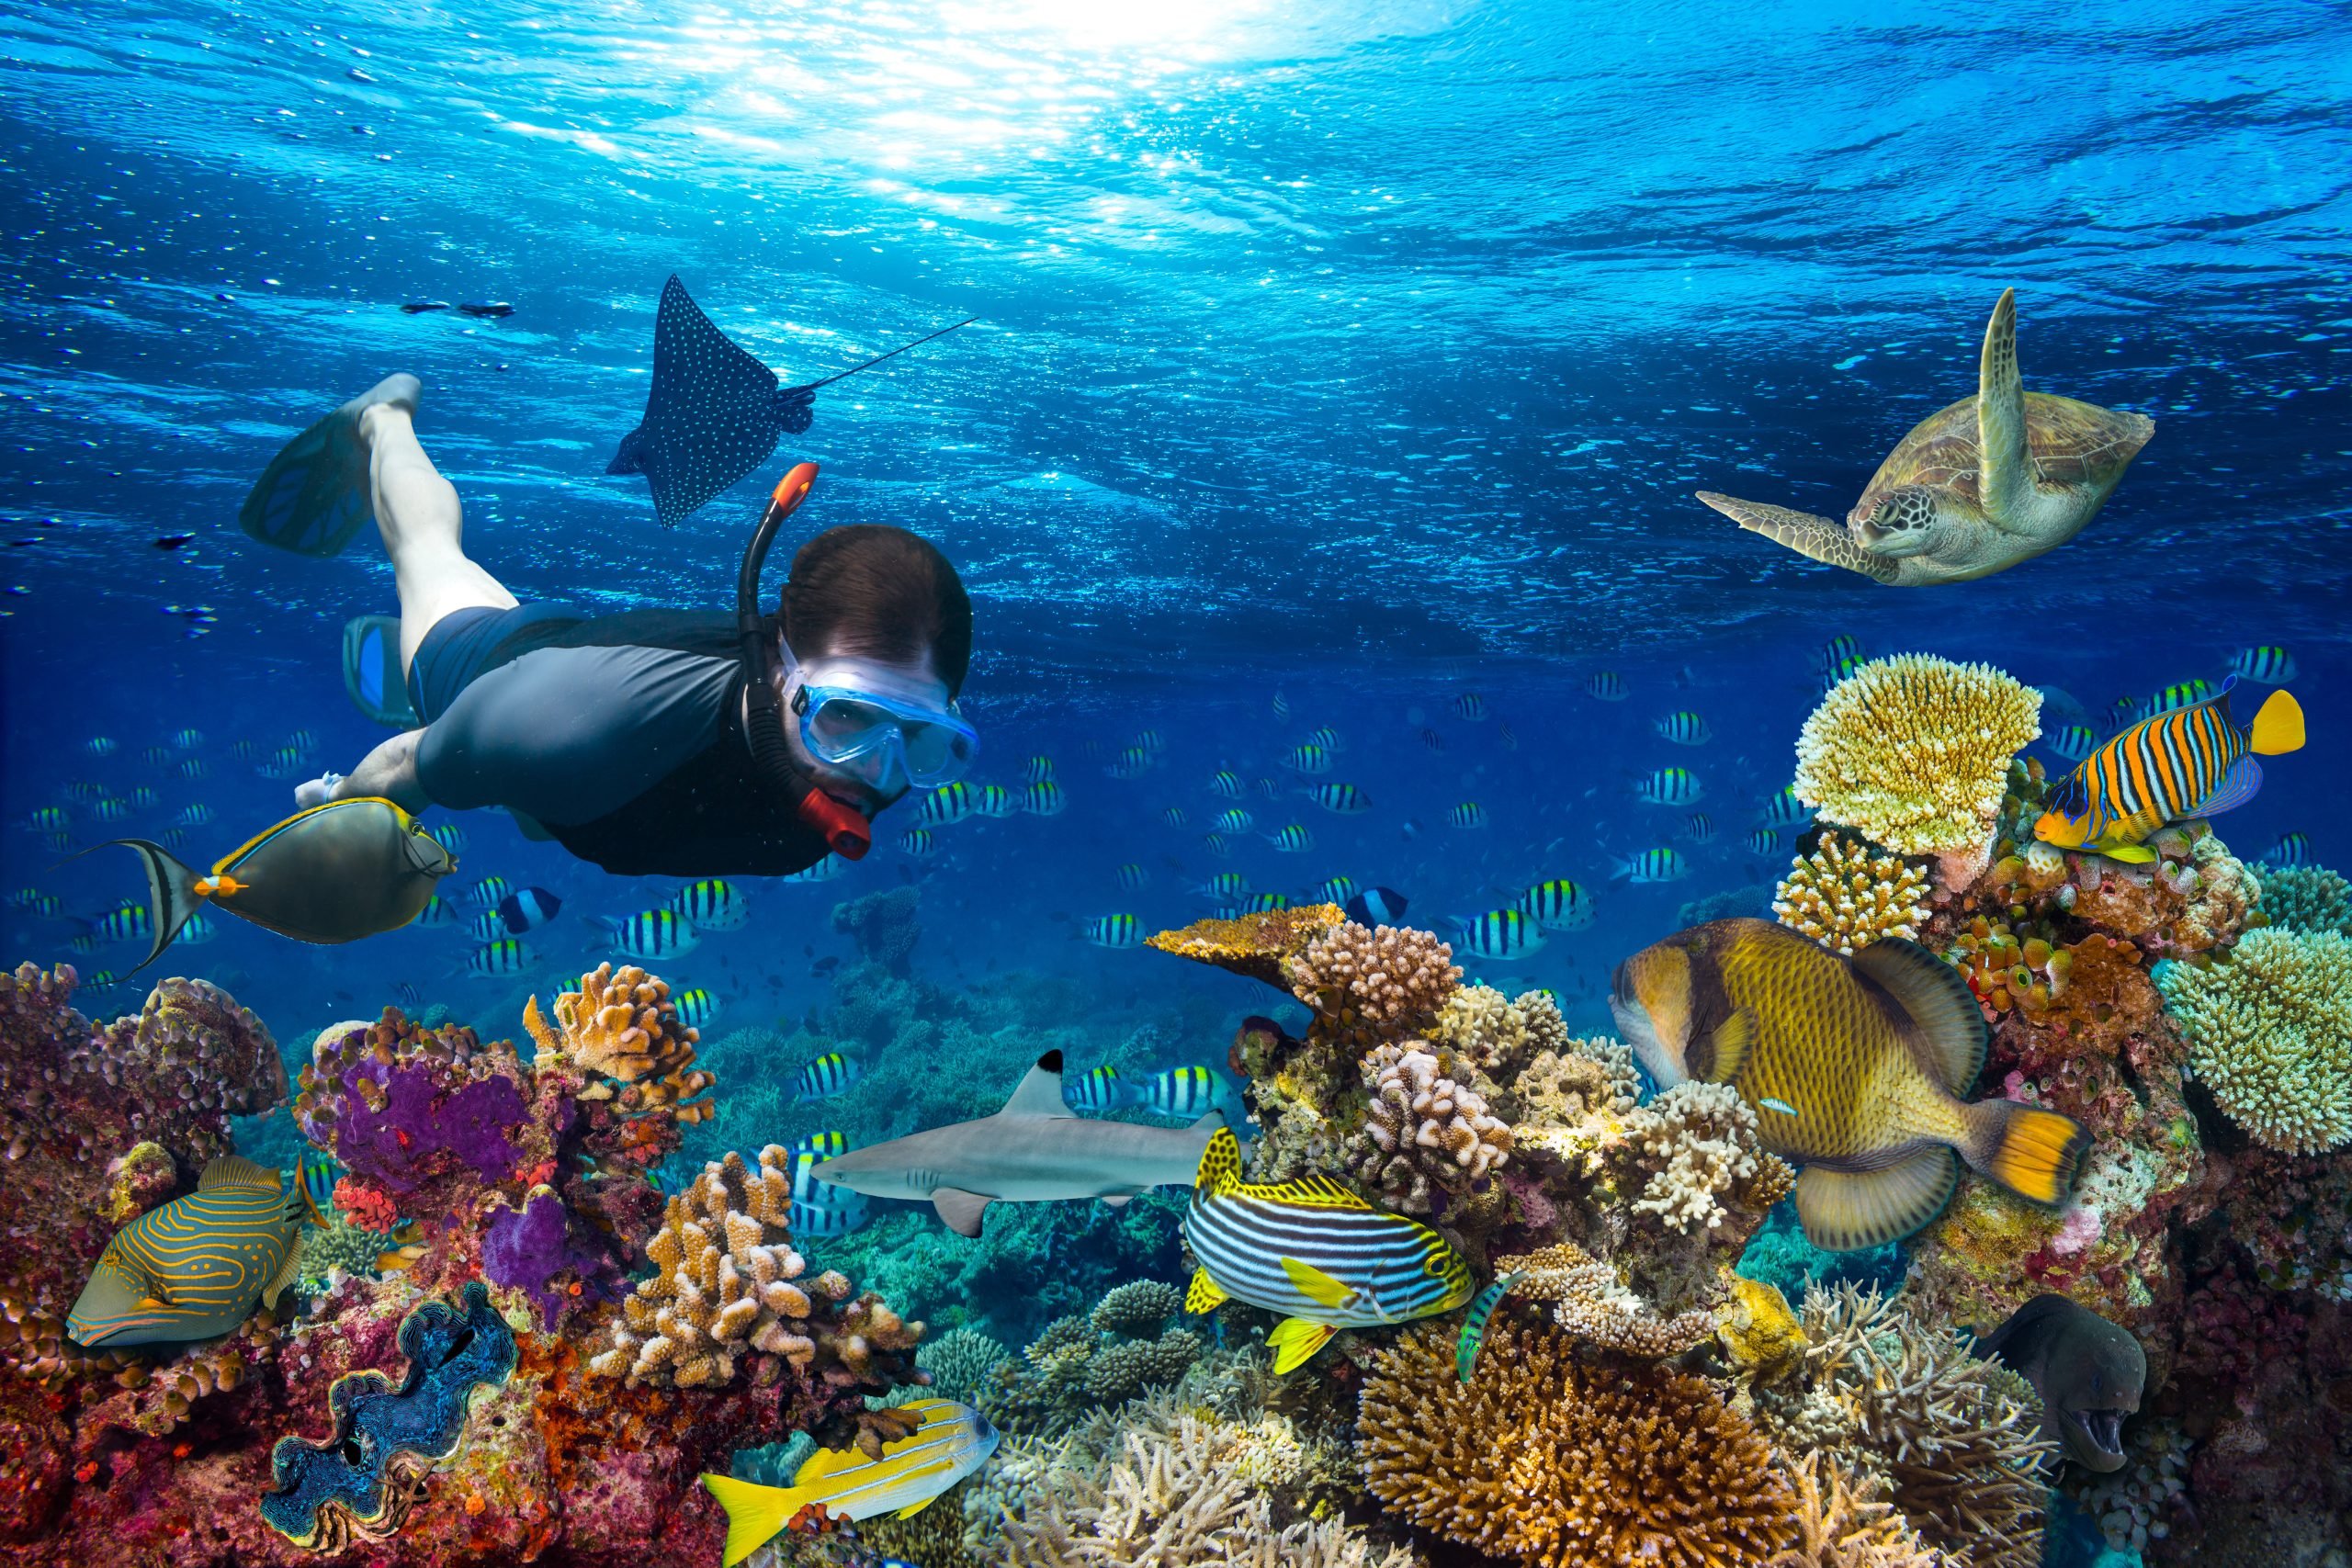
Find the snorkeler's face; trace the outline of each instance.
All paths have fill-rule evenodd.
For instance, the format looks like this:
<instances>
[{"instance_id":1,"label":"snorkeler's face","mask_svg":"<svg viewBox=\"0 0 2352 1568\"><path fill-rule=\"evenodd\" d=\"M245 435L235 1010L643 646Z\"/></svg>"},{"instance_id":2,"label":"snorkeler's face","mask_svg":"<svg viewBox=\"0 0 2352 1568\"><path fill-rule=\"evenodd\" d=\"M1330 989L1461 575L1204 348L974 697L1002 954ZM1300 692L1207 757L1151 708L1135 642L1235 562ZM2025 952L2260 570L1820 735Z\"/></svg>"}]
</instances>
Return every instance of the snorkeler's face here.
<instances>
[{"instance_id":1,"label":"snorkeler's face","mask_svg":"<svg viewBox=\"0 0 2352 1568\"><path fill-rule=\"evenodd\" d=\"M922 662L910 663L830 652L800 662L786 681L782 696L788 712L795 686L847 687L927 709L944 710L952 699L945 682L933 673L927 653ZM786 722L786 734L797 760L813 774L828 794L872 817L907 794L911 786L900 751L886 747L877 757L838 766L810 753L797 724Z\"/></svg>"}]
</instances>

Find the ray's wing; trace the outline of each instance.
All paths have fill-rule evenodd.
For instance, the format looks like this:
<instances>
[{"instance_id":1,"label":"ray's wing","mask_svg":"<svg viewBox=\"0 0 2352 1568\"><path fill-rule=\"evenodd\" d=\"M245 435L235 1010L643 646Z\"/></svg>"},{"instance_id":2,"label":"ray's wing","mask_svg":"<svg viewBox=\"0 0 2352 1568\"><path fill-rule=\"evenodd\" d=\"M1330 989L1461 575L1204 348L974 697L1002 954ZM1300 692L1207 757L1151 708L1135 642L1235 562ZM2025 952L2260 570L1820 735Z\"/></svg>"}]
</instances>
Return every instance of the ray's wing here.
<instances>
[{"instance_id":1,"label":"ray's wing","mask_svg":"<svg viewBox=\"0 0 2352 1568\"><path fill-rule=\"evenodd\" d=\"M770 456L778 441L777 378L765 365L727 337L696 306L674 274L666 281L657 313L653 372L644 418L636 433L632 456L646 472L661 525L673 527L711 498L749 474Z\"/></svg>"}]
</instances>

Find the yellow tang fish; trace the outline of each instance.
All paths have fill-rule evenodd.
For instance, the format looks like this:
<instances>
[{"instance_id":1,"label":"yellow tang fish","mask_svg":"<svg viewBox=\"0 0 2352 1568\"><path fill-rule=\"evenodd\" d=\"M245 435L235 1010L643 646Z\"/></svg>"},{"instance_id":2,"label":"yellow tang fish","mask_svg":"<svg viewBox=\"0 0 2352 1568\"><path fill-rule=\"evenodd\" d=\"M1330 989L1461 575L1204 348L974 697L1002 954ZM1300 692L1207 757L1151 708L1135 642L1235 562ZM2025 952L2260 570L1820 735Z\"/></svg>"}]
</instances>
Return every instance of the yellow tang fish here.
<instances>
[{"instance_id":1,"label":"yellow tang fish","mask_svg":"<svg viewBox=\"0 0 2352 1568\"><path fill-rule=\"evenodd\" d=\"M795 1473L790 1486L779 1488L716 1474L704 1474L703 1483L727 1511L729 1525L721 1568L731 1568L781 1531L803 1506L820 1504L830 1514L858 1521L890 1512L901 1519L913 1516L987 1461L1001 1438L995 1427L977 1411L947 1399L916 1400L899 1409L919 1416L918 1428L908 1437L885 1444L878 1461L857 1450L816 1450Z\"/></svg>"},{"instance_id":2,"label":"yellow tang fish","mask_svg":"<svg viewBox=\"0 0 2352 1568\"><path fill-rule=\"evenodd\" d=\"M2239 678L2233 673L2211 699L2140 720L2098 747L2049 793L2050 809L2035 822L2034 837L2062 849L2079 849L2121 861L2145 863L2157 856L2142 841L2168 824L2212 815L2246 803L2259 788L2262 772L2251 754L2274 755L2298 750L2305 742L2303 714L2291 694L2275 690L2259 709L2249 730L2241 731L2229 712L2230 693Z\"/></svg>"},{"instance_id":3,"label":"yellow tang fish","mask_svg":"<svg viewBox=\"0 0 2352 1568\"><path fill-rule=\"evenodd\" d=\"M1824 1250L1856 1250L1905 1236L1935 1218L1956 1188L1959 1160L2030 1201L2053 1206L2065 1199L2090 1147L2090 1135L2068 1116L2004 1100L1963 1101L1982 1068L1988 1037L1981 1010L1957 971L1912 942L1886 938L1845 959L1790 929L1758 919L1731 919L1690 928L1624 960L1615 973L1611 1003L1619 1025L1661 1088L1693 1079L1732 1085L1758 1112L1759 1141L1800 1168L1794 1199L1806 1237Z\"/></svg>"},{"instance_id":4,"label":"yellow tang fish","mask_svg":"<svg viewBox=\"0 0 2352 1568\"><path fill-rule=\"evenodd\" d=\"M324 1225L313 1183L307 1179L289 1194L277 1172L234 1155L210 1161L200 1176L198 1190L152 1210L116 1234L105 1248L67 1318L68 1336L85 1348L110 1348L210 1338L235 1330L260 1302L275 1307L280 1293L296 1277L299 1262L298 1233L306 1215Z\"/></svg>"}]
</instances>

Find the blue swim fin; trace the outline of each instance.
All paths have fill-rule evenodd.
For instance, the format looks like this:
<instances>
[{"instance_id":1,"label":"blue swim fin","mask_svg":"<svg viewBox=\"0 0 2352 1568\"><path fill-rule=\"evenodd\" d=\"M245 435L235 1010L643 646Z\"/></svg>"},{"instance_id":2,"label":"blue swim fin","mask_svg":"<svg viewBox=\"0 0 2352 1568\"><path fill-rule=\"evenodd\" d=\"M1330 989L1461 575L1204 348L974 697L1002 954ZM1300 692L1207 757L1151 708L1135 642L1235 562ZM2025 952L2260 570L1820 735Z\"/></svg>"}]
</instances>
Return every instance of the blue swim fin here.
<instances>
[{"instance_id":1,"label":"blue swim fin","mask_svg":"<svg viewBox=\"0 0 2352 1568\"><path fill-rule=\"evenodd\" d=\"M346 624L343 640L343 670L345 691L356 706L371 720L397 730L413 729L423 723L409 699L400 657L400 618L379 615L356 617Z\"/></svg>"},{"instance_id":2,"label":"blue swim fin","mask_svg":"<svg viewBox=\"0 0 2352 1568\"><path fill-rule=\"evenodd\" d=\"M309 427L280 448L249 493L238 513L242 528L251 537L278 548L318 558L334 557L372 517L367 451L358 435L357 412L345 404Z\"/></svg>"}]
</instances>

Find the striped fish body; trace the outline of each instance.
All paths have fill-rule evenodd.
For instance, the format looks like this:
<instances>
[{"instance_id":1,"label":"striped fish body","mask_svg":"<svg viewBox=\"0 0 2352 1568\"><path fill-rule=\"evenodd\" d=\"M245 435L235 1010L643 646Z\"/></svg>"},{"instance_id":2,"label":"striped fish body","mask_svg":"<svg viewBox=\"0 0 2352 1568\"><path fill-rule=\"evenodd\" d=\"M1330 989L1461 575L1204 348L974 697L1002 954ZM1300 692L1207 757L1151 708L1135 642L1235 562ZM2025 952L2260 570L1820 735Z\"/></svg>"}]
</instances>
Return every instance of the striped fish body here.
<instances>
[{"instance_id":1,"label":"striped fish body","mask_svg":"<svg viewBox=\"0 0 2352 1568\"><path fill-rule=\"evenodd\" d=\"M845 1196L837 1195L819 1202L792 1201L788 1207L788 1226L795 1235L819 1239L832 1239L850 1235L864 1227L873 1217L872 1206L862 1195L852 1193Z\"/></svg>"},{"instance_id":2,"label":"striped fish body","mask_svg":"<svg viewBox=\"0 0 2352 1568\"><path fill-rule=\"evenodd\" d=\"M1611 874L1613 879L1623 878L1637 884L1657 884L1679 880L1688 874L1688 863L1679 852L1670 847L1661 846L1642 851L1617 862Z\"/></svg>"},{"instance_id":3,"label":"striped fish body","mask_svg":"<svg viewBox=\"0 0 2352 1568\"><path fill-rule=\"evenodd\" d=\"M1449 807L1446 819L1453 828L1465 829L1482 828L1487 820L1487 808L1476 802L1464 802Z\"/></svg>"},{"instance_id":4,"label":"striped fish body","mask_svg":"<svg viewBox=\"0 0 2352 1568\"><path fill-rule=\"evenodd\" d=\"M1139 891L1148 886L1150 878L1148 870L1138 863L1126 863L1118 867L1114 877L1121 890L1130 892Z\"/></svg>"},{"instance_id":5,"label":"striped fish body","mask_svg":"<svg viewBox=\"0 0 2352 1568\"><path fill-rule=\"evenodd\" d=\"M1236 899L1246 897L1250 891L1247 875L1237 872L1215 874L1205 884L1193 889L1198 896L1225 899Z\"/></svg>"},{"instance_id":6,"label":"striped fish body","mask_svg":"<svg viewBox=\"0 0 2352 1568\"><path fill-rule=\"evenodd\" d=\"M1164 826L1173 829L1179 829L1184 826L1187 818L1184 809L1179 806L1170 806L1161 812L1160 818Z\"/></svg>"},{"instance_id":7,"label":"striped fish body","mask_svg":"<svg viewBox=\"0 0 2352 1568\"><path fill-rule=\"evenodd\" d=\"M1336 753L1346 749L1340 733L1334 728L1329 726L1317 728L1306 738L1305 744L1320 748L1325 750Z\"/></svg>"},{"instance_id":8,"label":"striped fish body","mask_svg":"<svg viewBox=\"0 0 2352 1568\"><path fill-rule=\"evenodd\" d=\"M468 959L466 972L478 977L495 977L520 974L536 961L536 954L528 945L515 938L505 937L482 944Z\"/></svg>"},{"instance_id":9,"label":"striped fish body","mask_svg":"<svg viewBox=\"0 0 2352 1568\"><path fill-rule=\"evenodd\" d=\"M788 874L778 879L784 883L801 885L828 882L846 874L850 863L838 855L830 852L817 862L801 871Z\"/></svg>"},{"instance_id":10,"label":"striped fish body","mask_svg":"<svg viewBox=\"0 0 2352 1568\"><path fill-rule=\"evenodd\" d=\"M494 908L514 889L508 879L499 876L492 876L481 879L474 885L470 894L471 900L478 908Z\"/></svg>"},{"instance_id":11,"label":"striped fish body","mask_svg":"<svg viewBox=\"0 0 2352 1568\"><path fill-rule=\"evenodd\" d=\"M1712 841L1715 835L1715 828L1711 818L1705 813L1693 812L1687 818L1682 831L1682 836L1695 844L1704 844Z\"/></svg>"},{"instance_id":12,"label":"striped fish body","mask_svg":"<svg viewBox=\"0 0 2352 1568\"><path fill-rule=\"evenodd\" d=\"M477 942L489 942L509 934L509 927L502 913L496 909L477 913L468 924L466 930L469 939Z\"/></svg>"},{"instance_id":13,"label":"striped fish body","mask_svg":"<svg viewBox=\"0 0 2352 1568\"><path fill-rule=\"evenodd\" d=\"M2267 685L2290 684L2296 679L2298 669L2293 656L2282 647L2263 646L2243 649L2233 657L2229 667L2231 672L2246 680Z\"/></svg>"},{"instance_id":14,"label":"striped fish body","mask_svg":"<svg viewBox=\"0 0 2352 1568\"><path fill-rule=\"evenodd\" d=\"M1102 916L1086 921L1081 930L1083 939L1095 945L1114 950L1128 950L1141 947L1144 938L1141 922L1135 915L1123 913Z\"/></svg>"},{"instance_id":15,"label":"striped fish body","mask_svg":"<svg viewBox=\"0 0 2352 1568\"><path fill-rule=\"evenodd\" d=\"M608 920L613 946L627 957L642 961L661 961L690 952L699 945L699 933L673 908L647 909L624 919Z\"/></svg>"},{"instance_id":16,"label":"striped fish body","mask_svg":"<svg viewBox=\"0 0 2352 1568\"><path fill-rule=\"evenodd\" d=\"M817 1503L830 1514L857 1521L889 1514L909 1518L985 1462L1000 1442L998 1431L977 1411L945 1399L927 1399L899 1407L918 1415L920 1425L910 1436L884 1445L878 1461L856 1450L817 1450L797 1471L789 1487L772 1487L716 1474L704 1475L704 1483L727 1511L729 1528L722 1560L723 1568L731 1568L780 1532L801 1509Z\"/></svg>"},{"instance_id":17,"label":"striped fish body","mask_svg":"<svg viewBox=\"0 0 2352 1568\"><path fill-rule=\"evenodd\" d=\"M808 1101L831 1098L845 1092L862 1079L862 1063L842 1053L834 1052L821 1055L804 1066L795 1079L795 1100Z\"/></svg>"},{"instance_id":18,"label":"striped fish body","mask_svg":"<svg viewBox=\"0 0 2352 1568\"><path fill-rule=\"evenodd\" d=\"M429 836L453 857L463 852L467 840L462 829L456 824L445 823L430 829Z\"/></svg>"},{"instance_id":19,"label":"striped fish body","mask_svg":"<svg viewBox=\"0 0 2352 1568\"><path fill-rule=\"evenodd\" d=\"M2138 708L2140 714L2149 716L2188 708L2209 701L2216 694L2212 684L2201 678L2167 685L2141 703Z\"/></svg>"},{"instance_id":20,"label":"striped fish body","mask_svg":"<svg viewBox=\"0 0 2352 1568\"><path fill-rule=\"evenodd\" d=\"M1033 784L1048 781L1055 777L1054 763L1049 755L1038 754L1030 758L1024 768L1023 783Z\"/></svg>"},{"instance_id":21,"label":"striped fish body","mask_svg":"<svg viewBox=\"0 0 2352 1568\"><path fill-rule=\"evenodd\" d=\"M1333 766L1333 757L1327 750L1309 744L1302 744L1286 752L1281 760L1282 766L1305 775L1317 775L1329 773Z\"/></svg>"},{"instance_id":22,"label":"striped fish body","mask_svg":"<svg viewBox=\"0 0 2352 1568\"><path fill-rule=\"evenodd\" d=\"M141 785L132 788L130 801L133 807L141 810L153 809L159 802L157 793L150 786Z\"/></svg>"},{"instance_id":23,"label":"striped fish body","mask_svg":"<svg viewBox=\"0 0 2352 1568\"><path fill-rule=\"evenodd\" d=\"M1544 946L1547 938L1536 920L1515 908L1489 911L1477 917L1457 919L1456 949L1492 961L1515 961L1531 955Z\"/></svg>"},{"instance_id":24,"label":"striped fish body","mask_svg":"<svg viewBox=\"0 0 2352 1568\"><path fill-rule=\"evenodd\" d=\"M1517 1270L1500 1275L1480 1292L1467 1312L1457 1343L1456 1359L1458 1381L1466 1384L1472 1380L1478 1351L1493 1312L1520 1276Z\"/></svg>"},{"instance_id":25,"label":"striped fish body","mask_svg":"<svg viewBox=\"0 0 2352 1568\"><path fill-rule=\"evenodd\" d=\"M1224 836L1215 833L1204 836L1203 848L1209 853L1217 858L1230 858L1230 845Z\"/></svg>"},{"instance_id":26,"label":"striped fish body","mask_svg":"<svg viewBox=\"0 0 2352 1568\"><path fill-rule=\"evenodd\" d=\"M1475 722L1484 721L1489 711L1482 696L1475 693L1464 693L1454 698L1453 704L1454 714L1464 721Z\"/></svg>"},{"instance_id":27,"label":"striped fish body","mask_svg":"<svg viewBox=\"0 0 2352 1568\"><path fill-rule=\"evenodd\" d=\"M699 931L729 931L741 928L749 919L748 898L741 889L723 878L708 878L694 881L673 897L669 908Z\"/></svg>"},{"instance_id":28,"label":"striped fish body","mask_svg":"<svg viewBox=\"0 0 2352 1568\"><path fill-rule=\"evenodd\" d=\"M936 827L952 825L962 821L973 814L978 805L977 795L973 786L962 781L955 781L933 790L924 799L917 814L917 821L923 826Z\"/></svg>"},{"instance_id":29,"label":"striped fish body","mask_svg":"<svg viewBox=\"0 0 2352 1568\"><path fill-rule=\"evenodd\" d=\"M1243 913L1257 914L1279 911L1292 908L1292 901L1286 895L1268 892L1252 894L1246 897L1239 907Z\"/></svg>"},{"instance_id":30,"label":"striped fish body","mask_svg":"<svg viewBox=\"0 0 2352 1568\"><path fill-rule=\"evenodd\" d=\"M1224 834L1233 834L1249 831L1254 825L1255 818L1250 811L1236 807L1219 814L1213 825L1217 831Z\"/></svg>"},{"instance_id":31,"label":"striped fish body","mask_svg":"<svg viewBox=\"0 0 2352 1568\"><path fill-rule=\"evenodd\" d=\"M1023 809L1022 798L1001 784L989 784L977 787L975 809L977 815L994 819L1001 819L1018 814Z\"/></svg>"},{"instance_id":32,"label":"striped fish body","mask_svg":"<svg viewBox=\"0 0 2352 1568\"><path fill-rule=\"evenodd\" d=\"M2254 796L2262 775L2251 753L2275 754L2298 749L2303 742L2302 711L2283 689L2270 694L2250 729L2241 730L2229 713L2233 675L2215 696L2188 707L2155 714L2129 727L2096 750L2049 792L2049 810L2035 822L2034 837L2063 849L2078 849L2137 863L2155 858L2143 841L2164 826L2233 808Z\"/></svg>"},{"instance_id":33,"label":"striped fish body","mask_svg":"<svg viewBox=\"0 0 2352 1568\"><path fill-rule=\"evenodd\" d=\"M802 1153L814 1153L821 1158L831 1158L844 1153L852 1146L848 1134L839 1130L826 1130L805 1134L791 1145L790 1152L796 1155Z\"/></svg>"},{"instance_id":34,"label":"striped fish body","mask_svg":"<svg viewBox=\"0 0 2352 1568\"><path fill-rule=\"evenodd\" d=\"M126 905L103 917L97 923L97 931L108 940L119 942L149 939L153 935L150 913L145 908L134 905Z\"/></svg>"},{"instance_id":35,"label":"striped fish body","mask_svg":"<svg viewBox=\"0 0 2352 1568\"><path fill-rule=\"evenodd\" d=\"M233 1155L215 1160L202 1172L198 1191L169 1202L132 1222L109 1241L67 1320L69 1337L86 1348L131 1346L208 1338L237 1329L262 1301L273 1305L297 1271L297 1231L311 1207L299 1190L289 1192L277 1172Z\"/></svg>"},{"instance_id":36,"label":"striped fish body","mask_svg":"<svg viewBox=\"0 0 2352 1568\"><path fill-rule=\"evenodd\" d=\"M1777 829L1800 826L1813 819L1813 812L1797 795L1793 785L1785 787L1764 804L1761 814L1765 825Z\"/></svg>"},{"instance_id":37,"label":"striped fish body","mask_svg":"<svg viewBox=\"0 0 2352 1568\"><path fill-rule=\"evenodd\" d=\"M1073 1110L1098 1112L1117 1108L1129 1102L1130 1096L1114 1066L1102 1065L1089 1070L1069 1085L1065 1099Z\"/></svg>"},{"instance_id":38,"label":"striped fish body","mask_svg":"<svg viewBox=\"0 0 2352 1568\"><path fill-rule=\"evenodd\" d=\"M1778 830L1768 827L1760 827L1751 830L1746 837L1745 843L1749 852L1758 855L1771 855L1779 851Z\"/></svg>"},{"instance_id":39,"label":"striped fish body","mask_svg":"<svg viewBox=\"0 0 2352 1568\"><path fill-rule=\"evenodd\" d=\"M1360 815L1371 809L1371 801L1356 785L1343 783L1331 783L1302 789L1300 793L1324 809L1336 815Z\"/></svg>"},{"instance_id":40,"label":"striped fish body","mask_svg":"<svg viewBox=\"0 0 2352 1568\"><path fill-rule=\"evenodd\" d=\"M688 1027L699 1030L715 1017L721 1006L707 988L693 987L678 994L673 998L681 1021Z\"/></svg>"},{"instance_id":41,"label":"striped fish body","mask_svg":"<svg viewBox=\"0 0 2352 1568\"><path fill-rule=\"evenodd\" d=\"M1310 902L1344 905L1359 892L1359 886L1352 878L1345 876L1334 876L1318 885L1312 892Z\"/></svg>"},{"instance_id":42,"label":"striped fish body","mask_svg":"<svg viewBox=\"0 0 2352 1568\"><path fill-rule=\"evenodd\" d=\"M1277 719L1286 719L1290 716L1291 707L1287 699L1282 692L1278 690L1273 694L1272 700L1272 708Z\"/></svg>"},{"instance_id":43,"label":"striped fish body","mask_svg":"<svg viewBox=\"0 0 2352 1568\"><path fill-rule=\"evenodd\" d=\"M456 923L460 917L458 908L447 898L436 894L427 898L414 923L419 927L429 928L446 927Z\"/></svg>"},{"instance_id":44,"label":"striped fish body","mask_svg":"<svg viewBox=\"0 0 2352 1568\"><path fill-rule=\"evenodd\" d=\"M2312 864L2312 848L2309 835L2299 830L2283 834L2262 858L2270 864L2284 867L2301 867Z\"/></svg>"},{"instance_id":45,"label":"striped fish body","mask_svg":"<svg viewBox=\"0 0 2352 1568\"><path fill-rule=\"evenodd\" d=\"M1230 1129L1218 1128L1204 1154L1182 1231L1198 1266L1188 1293L1186 1311L1204 1312L1229 1298L1285 1314L1268 1342L1277 1348L1277 1372L1300 1365L1339 1328L1386 1326L1452 1310L1471 1299L1477 1287L1462 1258L1438 1233L1407 1217L1376 1208L1330 1179L1316 1175L1269 1187L1241 1181L1238 1146Z\"/></svg>"},{"instance_id":46,"label":"striped fish body","mask_svg":"<svg viewBox=\"0 0 2352 1568\"><path fill-rule=\"evenodd\" d=\"M1588 677L1583 686L1588 694L1598 700L1608 702L1618 702L1625 700L1628 689L1621 674L1611 671L1600 671Z\"/></svg>"},{"instance_id":47,"label":"striped fish body","mask_svg":"<svg viewBox=\"0 0 2352 1568\"><path fill-rule=\"evenodd\" d=\"M1295 823L1286 826L1273 834L1267 835L1268 841L1277 852L1288 853L1305 852L1314 847L1312 833L1303 825Z\"/></svg>"},{"instance_id":48,"label":"striped fish body","mask_svg":"<svg viewBox=\"0 0 2352 1568\"><path fill-rule=\"evenodd\" d=\"M1693 711L1684 710L1668 715L1656 721L1654 728L1660 737L1675 744L1693 747L1704 744L1711 739L1711 729L1703 716Z\"/></svg>"},{"instance_id":49,"label":"striped fish body","mask_svg":"<svg viewBox=\"0 0 2352 1568\"><path fill-rule=\"evenodd\" d=\"M2063 727L2043 737L2043 742L2054 752L2071 761L2082 762L2098 748L2098 735L2086 726L2075 725Z\"/></svg>"},{"instance_id":50,"label":"striped fish body","mask_svg":"<svg viewBox=\"0 0 2352 1568\"><path fill-rule=\"evenodd\" d=\"M1152 1078L1143 1089L1139 1104L1152 1114L1190 1122L1232 1100L1234 1091L1229 1082L1212 1067L1198 1066L1170 1068Z\"/></svg>"},{"instance_id":51,"label":"striped fish body","mask_svg":"<svg viewBox=\"0 0 2352 1568\"><path fill-rule=\"evenodd\" d=\"M1021 795L1022 809L1030 815L1049 818L1060 815L1067 807L1067 796L1060 784L1050 779L1025 785Z\"/></svg>"},{"instance_id":52,"label":"striped fish body","mask_svg":"<svg viewBox=\"0 0 2352 1568\"><path fill-rule=\"evenodd\" d=\"M1207 786L1210 793L1225 798L1238 800L1243 797L1246 788L1238 774L1227 770L1218 772L1210 780Z\"/></svg>"},{"instance_id":53,"label":"striped fish body","mask_svg":"<svg viewBox=\"0 0 2352 1568\"><path fill-rule=\"evenodd\" d=\"M1669 768L1657 771L1636 783L1635 793L1638 798L1649 805L1676 807L1692 805L1704 797L1703 787L1697 776L1689 770L1680 768Z\"/></svg>"}]
</instances>

